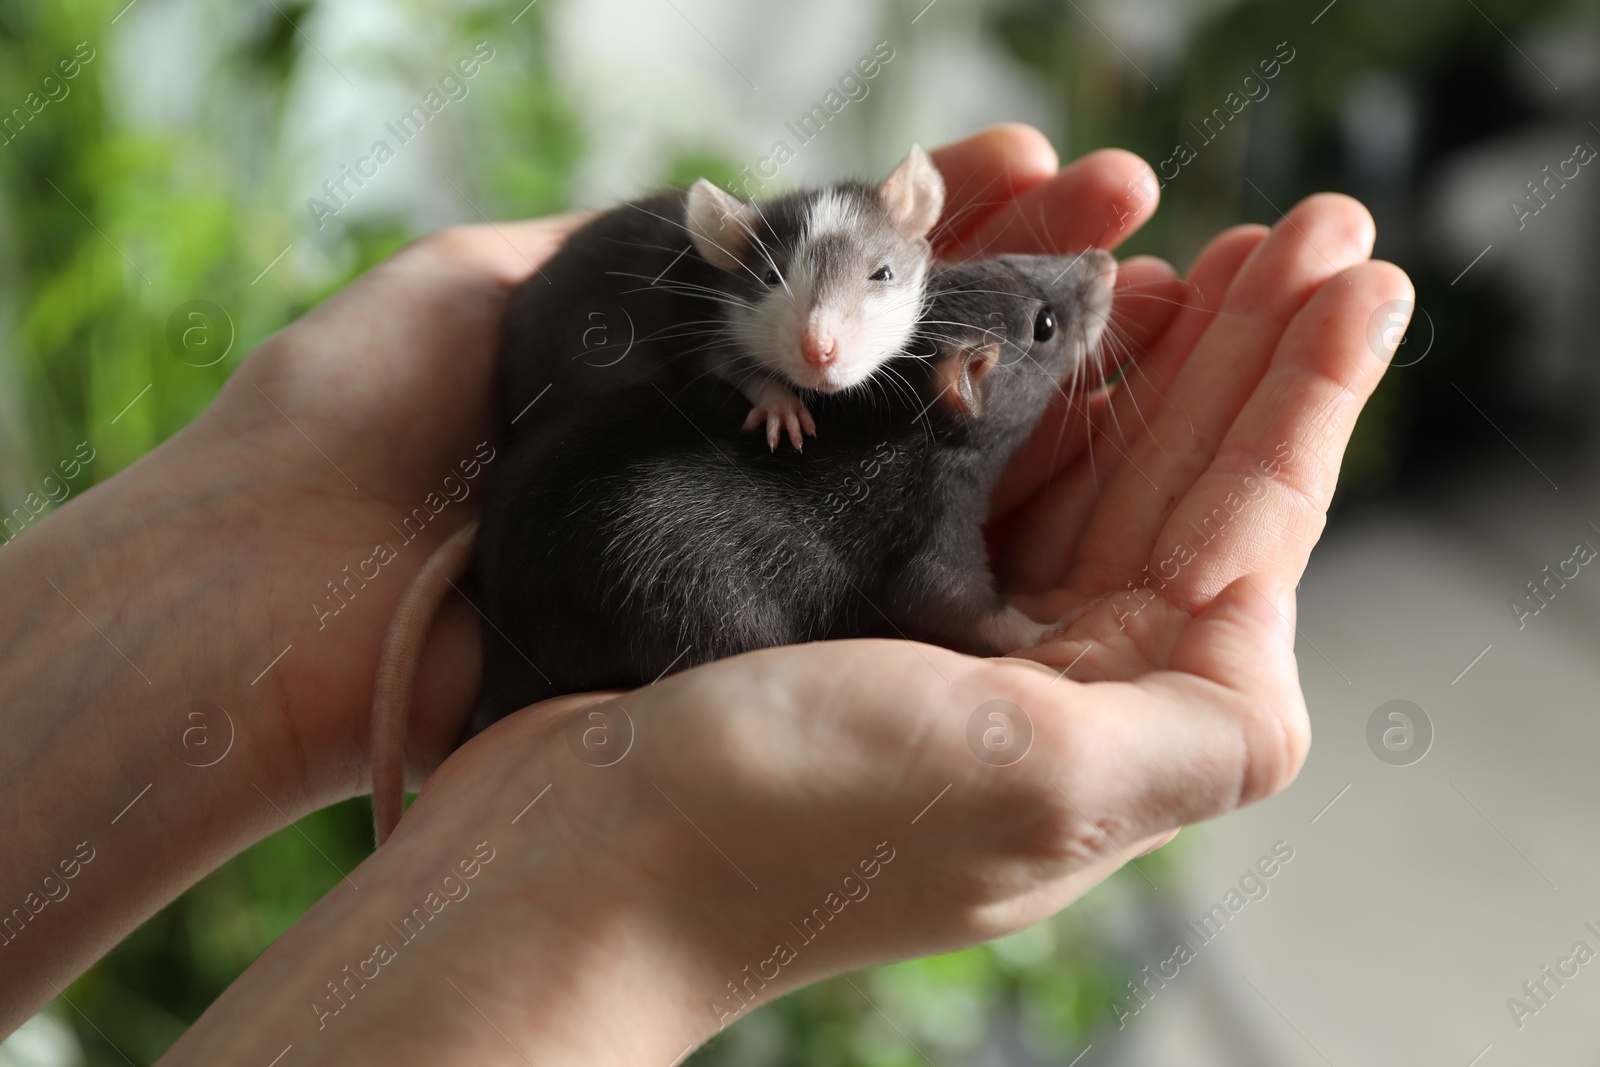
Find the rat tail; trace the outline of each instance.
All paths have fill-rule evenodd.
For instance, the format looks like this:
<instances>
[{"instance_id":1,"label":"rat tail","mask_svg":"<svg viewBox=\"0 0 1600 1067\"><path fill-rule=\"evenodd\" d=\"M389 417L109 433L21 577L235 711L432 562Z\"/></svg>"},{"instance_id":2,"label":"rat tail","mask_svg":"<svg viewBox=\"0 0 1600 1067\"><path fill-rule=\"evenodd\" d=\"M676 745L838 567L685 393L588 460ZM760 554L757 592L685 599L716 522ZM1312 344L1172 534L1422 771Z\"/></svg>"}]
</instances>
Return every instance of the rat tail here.
<instances>
[{"instance_id":1,"label":"rat tail","mask_svg":"<svg viewBox=\"0 0 1600 1067\"><path fill-rule=\"evenodd\" d=\"M376 843L381 846L393 832L401 816L404 785L404 747L413 686L427 632L445 596L469 566L478 527L476 519L453 534L430 557L401 598L393 616L381 650L373 701L371 747L373 796Z\"/></svg>"}]
</instances>

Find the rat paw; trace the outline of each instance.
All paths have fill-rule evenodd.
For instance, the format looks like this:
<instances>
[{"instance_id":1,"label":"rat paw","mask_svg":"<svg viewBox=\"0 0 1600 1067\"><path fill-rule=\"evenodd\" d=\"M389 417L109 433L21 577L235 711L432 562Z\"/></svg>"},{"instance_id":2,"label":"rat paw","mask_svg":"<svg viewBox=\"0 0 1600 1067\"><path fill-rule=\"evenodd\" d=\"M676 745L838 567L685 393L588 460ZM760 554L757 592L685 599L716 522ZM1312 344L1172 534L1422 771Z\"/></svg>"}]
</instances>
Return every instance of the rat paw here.
<instances>
[{"instance_id":1,"label":"rat paw","mask_svg":"<svg viewBox=\"0 0 1600 1067\"><path fill-rule=\"evenodd\" d=\"M984 640L1000 655L1035 646L1046 636L1063 629L1064 621L1049 623L1036 622L1014 607L1007 606L1004 610L991 615L980 624L980 631Z\"/></svg>"},{"instance_id":2,"label":"rat paw","mask_svg":"<svg viewBox=\"0 0 1600 1067\"><path fill-rule=\"evenodd\" d=\"M803 436L816 436L816 426L813 418L803 402L792 393L785 392L782 397L768 397L754 406L742 426L747 431L756 429L765 424L767 442L771 450L776 450L782 436L786 433L788 439L796 450L803 450Z\"/></svg>"}]
</instances>

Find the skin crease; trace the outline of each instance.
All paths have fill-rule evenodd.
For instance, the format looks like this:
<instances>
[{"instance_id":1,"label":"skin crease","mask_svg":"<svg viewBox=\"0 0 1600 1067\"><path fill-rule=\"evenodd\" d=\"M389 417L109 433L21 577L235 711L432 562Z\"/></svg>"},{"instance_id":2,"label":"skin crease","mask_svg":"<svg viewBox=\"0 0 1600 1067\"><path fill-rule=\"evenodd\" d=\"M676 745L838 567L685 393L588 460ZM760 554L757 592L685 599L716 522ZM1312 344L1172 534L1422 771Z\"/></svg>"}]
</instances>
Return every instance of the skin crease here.
<instances>
[{"instance_id":1,"label":"skin crease","mask_svg":"<svg viewBox=\"0 0 1600 1067\"><path fill-rule=\"evenodd\" d=\"M902 642L846 642L770 650L678 675L633 695L567 698L506 719L438 767L393 839L293 927L190 1030L162 1062L267 1062L291 1043L295 1062L666 1063L717 1030L709 1003L884 841L896 851L870 888L759 993L763 1000L838 970L970 944L1042 919L1181 826L1272 794L1293 780L1310 739L1292 651L1293 589L1321 526L1349 429L1382 372L1363 335L1373 308L1412 293L1398 269L1369 261L1371 222L1352 200L1319 196L1270 231L1231 230L1206 249L1182 285L1157 261L1130 260L1118 284L1191 304L1119 299L1118 322L1149 349L1123 389L1046 421L998 494L1006 522L998 562L1035 616L1074 609L1074 622L1019 658L985 661ZM263 345L198 421L127 472L56 511L0 555L19 607L0 627L0 680L18 699L0 713L0 826L16 863L0 874L0 900L21 900L41 872L86 835L104 843L63 904L49 907L7 946L6 1018L15 1023L136 923L225 856L303 812L356 792L365 772L363 727L381 629L405 582L466 509L453 507L320 634L308 605L325 580L368 554L387 520L417 503L484 435L493 322L506 292L570 222L452 230L411 247ZM1148 168L1124 152L1097 152L1062 171L1037 132L1002 126L934 155L952 192L951 252L1062 252L1089 240L1112 246L1155 208L1128 192ZM1111 594L1162 554L1173 529L1210 509L1283 440L1295 449L1271 487L1122 630ZM474 620L458 600L434 627L410 742L421 772L441 759L476 682ZM483 840L496 850L464 901L450 905L321 1030L310 1003ZM240 732L231 760L199 772L173 757L172 701L201 692L229 708ZM973 709L996 698L1024 707L1036 732L1028 757L1005 769L975 760L964 739ZM587 706L626 707L637 732L627 758L603 770L575 760L564 735ZM259 385L360 489L355 491L254 389ZM112 831L107 820L154 778L151 792ZM137 670L106 646L71 604L97 623ZM291 651L254 687L249 681L291 642ZM1134 462L1162 491L1139 490Z\"/></svg>"}]
</instances>

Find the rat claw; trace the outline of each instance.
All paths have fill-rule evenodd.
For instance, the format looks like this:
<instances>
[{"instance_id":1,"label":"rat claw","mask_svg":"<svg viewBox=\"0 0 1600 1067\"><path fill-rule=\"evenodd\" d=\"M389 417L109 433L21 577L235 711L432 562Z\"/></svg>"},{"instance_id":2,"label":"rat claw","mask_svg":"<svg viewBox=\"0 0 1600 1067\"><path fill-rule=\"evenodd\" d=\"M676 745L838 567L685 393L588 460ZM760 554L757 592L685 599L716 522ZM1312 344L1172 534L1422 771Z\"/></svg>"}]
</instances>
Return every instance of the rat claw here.
<instances>
[{"instance_id":1,"label":"rat claw","mask_svg":"<svg viewBox=\"0 0 1600 1067\"><path fill-rule=\"evenodd\" d=\"M803 450L804 436L816 436L815 421L806 407L798 398L789 393L780 398L759 401L751 409L743 425L745 431L755 430L765 424L767 441L771 450L775 451L784 437L798 450Z\"/></svg>"}]
</instances>

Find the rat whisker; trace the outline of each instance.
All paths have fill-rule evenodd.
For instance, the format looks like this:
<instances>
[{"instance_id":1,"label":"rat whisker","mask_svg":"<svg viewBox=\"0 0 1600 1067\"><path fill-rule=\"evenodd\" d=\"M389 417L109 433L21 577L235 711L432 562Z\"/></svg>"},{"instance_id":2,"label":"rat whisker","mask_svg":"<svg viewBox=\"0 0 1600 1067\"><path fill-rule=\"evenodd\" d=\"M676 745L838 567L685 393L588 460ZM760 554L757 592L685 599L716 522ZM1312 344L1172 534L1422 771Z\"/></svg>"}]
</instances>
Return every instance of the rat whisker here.
<instances>
[{"instance_id":1,"label":"rat whisker","mask_svg":"<svg viewBox=\"0 0 1600 1067\"><path fill-rule=\"evenodd\" d=\"M790 289L784 275L767 249L765 241L758 238L753 241L771 270L778 278L780 283L792 301L795 295ZM754 202L752 206L769 233L776 232L759 204Z\"/></svg>"},{"instance_id":2,"label":"rat whisker","mask_svg":"<svg viewBox=\"0 0 1600 1067\"><path fill-rule=\"evenodd\" d=\"M634 209L682 230L693 238L695 234L685 223L674 220L645 208L639 203L635 201L623 205ZM758 282L763 281L755 272L730 250L705 235L699 235L704 240L716 247L730 258L734 260Z\"/></svg>"},{"instance_id":3,"label":"rat whisker","mask_svg":"<svg viewBox=\"0 0 1600 1067\"><path fill-rule=\"evenodd\" d=\"M1225 311L1221 309L1209 309L1189 302L1161 296L1156 294L1132 292L1126 289L1118 289L1118 296L1126 296L1131 299L1146 300L1169 304L1201 314L1229 318L1242 318L1247 317L1238 313Z\"/></svg>"}]
</instances>

